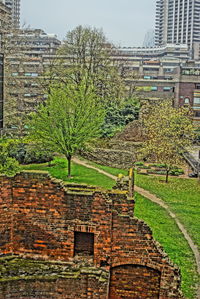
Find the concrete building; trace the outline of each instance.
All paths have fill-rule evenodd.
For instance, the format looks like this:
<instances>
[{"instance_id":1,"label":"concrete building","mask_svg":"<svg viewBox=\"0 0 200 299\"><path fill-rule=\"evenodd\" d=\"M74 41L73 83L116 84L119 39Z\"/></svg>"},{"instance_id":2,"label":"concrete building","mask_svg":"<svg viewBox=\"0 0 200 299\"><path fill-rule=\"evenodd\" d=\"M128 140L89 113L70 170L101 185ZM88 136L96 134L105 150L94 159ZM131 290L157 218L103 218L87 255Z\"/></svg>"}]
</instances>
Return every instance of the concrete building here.
<instances>
[{"instance_id":1,"label":"concrete building","mask_svg":"<svg viewBox=\"0 0 200 299\"><path fill-rule=\"evenodd\" d=\"M148 30L145 35L143 43L143 47L147 47L150 48L155 46L155 30L151 30L153 29L149 30Z\"/></svg>"},{"instance_id":2,"label":"concrete building","mask_svg":"<svg viewBox=\"0 0 200 299\"><path fill-rule=\"evenodd\" d=\"M188 48L180 45L176 51L176 44L174 47L167 50L168 47L152 48L152 51L143 48L139 49L133 48L122 48L115 51L113 55L113 59L117 60L120 66L125 70L126 74L131 74L126 76L126 81L127 91L130 96L133 91L137 96L143 100L155 101L156 100L172 99L175 107L178 107L184 105L189 105L194 112L194 119L196 124L199 124L200 118L200 61L189 60L186 49Z\"/></svg>"},{"instance_id":3,"label":"concrete building","mask_svg":"<svg viewBox=\"0 0 200 299\"><path fill-rule=\"evenodd\" d=\"M26 29L28 30L17 29L7 35L7 39L9 47L6 57L6 67L5 94L6 106L4 106L4 128L10 128L10 129L19 127L17 116L26 114L32 111L38 104L40 102L46 98L43 88L39 84L38 78L39 78L44 70L45 64L48 64L50 59L53 59L55 53L60 44L60 42L54 34L48 34L39 29ZM15 102L15 109L8 111L13 104ZM9 117L11 113L12 117Z\"/></svg>"},{"instance_id":4,"label":"concrete building","mask_svg":"<svg viewBox=\"0 0 200 299\"><path fill-rule=\"evenodd\" d=\"M200 36L200 0L157 0L156 7L156 15L155 38L155 42L156 46L161 46L172 43L177 44L186 44L190 47L191 55L194 59L199 59L200 53L199 54Z\"/></svg>"},{"instance_id":5,"label":"concrete building","mask_svg":"<svg viewBox=\"0 0 200 299\"><path fill-rule=\"evenodd\" d=\"M5 5L3 1L0 1L0 129L4 128L3 127L3 122L4 114L3 116L4 98L4 43L3 45L4 36L9 26L10 22L10 10Z\"/></svg>"},{"instance_id":6,"label":"concrete building","mask_svg":"<svg viewBox=\"0 0 200 299\"><path fill-rule=\"evenodd\" d=\"M11 9L12 17L12 21L13 25L15 28L19 28L20 26L20 0L3 0L6 6L10 8Z\"/></svg>"},{"instance_id":7,"label":"concrete building","mask_svg":"<svg viewBox=\"0 0 200 299\"><path fill-rule=\"evenodd\" d=\"M184 61L190 58L189 47L185 44L186 45L180 44L181 45L171 44L167 44L162 46L148 47L126 47L116 48L113 52L113 56L117 56L120 58L118 59L123 59L125 57L129 57L129 59L136 59L141 61L145 59L158 59L162 57L173 57Z\"/></svg>"}]
</instances>

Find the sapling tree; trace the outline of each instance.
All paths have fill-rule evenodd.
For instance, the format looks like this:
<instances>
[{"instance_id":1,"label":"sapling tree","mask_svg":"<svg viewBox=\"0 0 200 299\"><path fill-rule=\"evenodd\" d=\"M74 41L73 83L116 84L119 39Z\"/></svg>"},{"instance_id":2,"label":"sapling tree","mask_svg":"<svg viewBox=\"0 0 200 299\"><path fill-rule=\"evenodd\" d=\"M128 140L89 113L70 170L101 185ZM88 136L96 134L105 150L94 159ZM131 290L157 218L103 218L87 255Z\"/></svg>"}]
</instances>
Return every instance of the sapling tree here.
<instances>
[{"instance_id":1,"label":"sapling tree","mask_svg":"<svg viewBox=\"0 0 200 299\"><path fill-rule=\"evenodd\" d=\"M29 124L30 132L30 138L33 140L41 143L52 151L62 154L68 159L68 176L71 177L71 159L76 152L84 146L84 144L99 136L101 127L104 117L104 111L95 91L93 84L88 85L88 81L83 79L78 85L70 84L57 84L50 87L50 92L47 100L39 106L38 110L30 115L30 120Z\"/></svg>"},{"instance_id":2,"label":"sapling tree","mask_svg":"<svg viewBox=\"0 0 200 299\"><path fill-rule=\"evenodd\" d=\"M185 150L187 148L192 145L194 138L194 130L192 122L191 113L190 109L187 107L173 108L170 100L169 100L150 105L148 110L147 108L147 113L143 115L143 121L145 132L146 140L143 145L143 151L145 156L156 162L161 163L165 165L166 173L166 182L168 182L168 178L170 170L175 166L181 163L182 159L182 154Z\"/></svg>"}]
</instances>

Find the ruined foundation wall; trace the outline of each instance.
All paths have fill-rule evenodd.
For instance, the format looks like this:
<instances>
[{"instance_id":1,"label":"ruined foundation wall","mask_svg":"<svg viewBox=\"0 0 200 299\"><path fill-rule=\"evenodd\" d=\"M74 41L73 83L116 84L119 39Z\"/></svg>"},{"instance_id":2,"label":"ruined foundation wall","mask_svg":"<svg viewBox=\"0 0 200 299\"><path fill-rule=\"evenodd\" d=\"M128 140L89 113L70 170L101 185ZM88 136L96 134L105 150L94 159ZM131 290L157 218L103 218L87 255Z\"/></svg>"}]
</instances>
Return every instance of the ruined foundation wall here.
<instances>
[{"instance_id":1,"label":"ruined foundation wall","mask_svg":"<svg viewBox=\"0 0 200 299\"><path fill-rule=\"evenodd\" d=\"M51 298L46 289L53 290L53 298L57 298L55 294L60 292L60 298L72 298L69 292L71 289L73 298L109 298L118 298L148 298L175 299L180 298L179 288L180 280L178 269L172 265L164 253L153 239L151 231L147 225L133 216L134 206L134 201L124 189L119 190L120 183L115 190L105 191L85 186L69 184L65 185L51 178L45 173L21 173L12 178L0 177L0 189L1 193L0 208L0 234L4 236L4 240L0 245L0 255L10 254L10 253L25 257L68 262L72 262L78 265L85 259L85 249L89 255L89 259L92 266L98 271L104 269L110 273L110 278L103 282L98 277L97 272L92 275L91 286L86 278L88 272L69 281L65 275L66 285L60 277L55 283L43 281L42 277L36 278L34 282L20 282L22 292L19 288L19 295L25 298L30 297L26 290L30 289L34 291L36 287L44 290L44 298ZM15 283L0 283L0 287L6 296L10 293L15 293ZM80 281L80 288L77 287L77 281ZM64 284L66 289L62 290ZM88 286L84 287L87 282Z\"/></svg>"},{"instance_id":2,"label":"ruined foundation wall","mask_svg":"<svg viewBox=\"0 0 200 299\"><path fill-rule=\"evenodd\" d=\"M54 280L49 279L49 280L20 280L17 281L0 283L0 299L10 298L13 299L76 299L86 299L90 298L95 299L106 299L107 289L107 284L101 283L94 276L82 275L77 278L66 278Z\"/></svg>"}]
</instances>

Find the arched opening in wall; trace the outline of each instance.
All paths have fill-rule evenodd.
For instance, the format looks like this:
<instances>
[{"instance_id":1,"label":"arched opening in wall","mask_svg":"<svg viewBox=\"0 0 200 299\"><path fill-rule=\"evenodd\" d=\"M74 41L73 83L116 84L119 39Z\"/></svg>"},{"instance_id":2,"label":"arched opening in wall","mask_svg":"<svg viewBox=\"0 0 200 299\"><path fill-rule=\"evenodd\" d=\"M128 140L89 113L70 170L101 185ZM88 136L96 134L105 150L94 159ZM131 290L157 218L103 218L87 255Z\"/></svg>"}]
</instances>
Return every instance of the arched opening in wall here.
<instances>
[{"instance_id":1,"label":"arched opening in wall","mask_svg":"<svg viewBox=\"0 0 200 299\"><path fill-rule=\"evenodd\" d=\"M110 282L109 299L141 299L145 298L151 299L155 299L159 298L161 273L158 271L148 267L139 265L122 265L112 268L111 271Z\"/></svg>"}]
</instances>

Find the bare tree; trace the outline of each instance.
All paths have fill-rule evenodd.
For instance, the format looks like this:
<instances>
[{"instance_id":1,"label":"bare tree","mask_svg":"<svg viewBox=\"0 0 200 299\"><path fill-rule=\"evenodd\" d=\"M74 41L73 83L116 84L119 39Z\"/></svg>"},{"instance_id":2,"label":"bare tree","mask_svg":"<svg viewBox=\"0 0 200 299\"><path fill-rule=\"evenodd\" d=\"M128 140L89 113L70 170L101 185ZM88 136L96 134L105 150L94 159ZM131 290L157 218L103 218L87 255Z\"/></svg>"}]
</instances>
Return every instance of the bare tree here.
<instances>
[{"instance_id":1,"label":"bare tree","mask_svg":"<svg viewBox=\"0 0 200 299\"><path fill-rule=\"evenodd\" d=\"M64 42L60 48L55 58L54 62L46 73L45 80L47 88L52 81L53 80L57 80L65 84L79 84L83 78L88 80L88 87L91 81L94 85L100 98L104 102L115 101L123 98L125 90L124 80L120 75L118 64L111 58L113 46L112 44L108 42L102 31L94 28L78 26L73 30L68 33Z\"/></svg>"}]
</instances>

